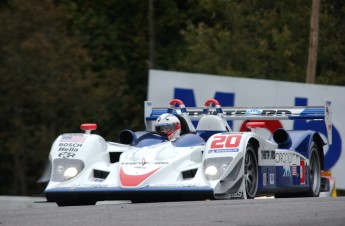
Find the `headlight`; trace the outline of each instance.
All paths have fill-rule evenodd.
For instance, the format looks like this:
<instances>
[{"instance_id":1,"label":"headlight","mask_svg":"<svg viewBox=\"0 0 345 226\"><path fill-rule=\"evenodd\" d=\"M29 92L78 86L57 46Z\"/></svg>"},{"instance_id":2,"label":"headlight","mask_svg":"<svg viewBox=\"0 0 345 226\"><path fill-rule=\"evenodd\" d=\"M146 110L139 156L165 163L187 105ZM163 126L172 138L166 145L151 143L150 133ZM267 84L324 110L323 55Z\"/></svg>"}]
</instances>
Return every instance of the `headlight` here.
<instances>
[{"instance_id":1,"label":"headlight","mask_svg":"<svg viewBox=\"0 0 345 226\"><path fill-rule=\"evenodd\" d=\"M220 157L216 158L210 158L205 160L204 163L205 175L207 180L219 180L224 173L227 169L229 165L233 158L231 157Z\"/></svg>"},{"instance_id":2,"label":"headlight","mask_svg":"<svg viewBox=\"0 0 345 226\"><path fill-rule=\"evenodd\" d=\"M217 167L216 167L212 165L210 166L208 166L205 170L205 175L212 176L218 175L217 174L218 172Z\"/></svg>"},{"instance_id":3,"label":"headlight","mask_svg":"<svg viewBox=\"0 0 345 226\"><path fill-rule=\"evenodd\" d=\"M53 166L52 181L59 182L67 181L68 180L74 177L80 173L83 169L84 168L84 164L82 160L76 159L54 159L53 162Z\"/></svg>"},{"instance_id":4,"label":"headlight","mask_svg":"<svg viewBox=\"0 0 345 226\"><path fill-rule=\"evenodd\" d=\"M75 177L78 173L78 169L74 167L70 167L66 169L64 173L64 177L68 179Z\"/></svg>"}]
</instances>

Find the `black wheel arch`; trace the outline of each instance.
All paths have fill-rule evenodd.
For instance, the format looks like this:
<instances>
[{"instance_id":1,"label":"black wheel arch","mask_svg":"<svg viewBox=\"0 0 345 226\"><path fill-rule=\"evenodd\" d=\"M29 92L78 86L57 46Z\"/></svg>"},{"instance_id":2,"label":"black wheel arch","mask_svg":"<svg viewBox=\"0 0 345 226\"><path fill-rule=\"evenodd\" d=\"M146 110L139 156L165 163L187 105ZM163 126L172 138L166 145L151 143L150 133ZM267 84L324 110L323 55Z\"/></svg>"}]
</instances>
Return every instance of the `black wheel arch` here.
<instances>
[{"instance_id":1,"label":"black wheel arch","mask_svg":"<svg viewBox=\"0 0 345 226\"><path fill-rule=\"evenodd\" d=\"M260 145L259 141L255 138L253 137L249 139L248 144L250 144L254 147L254 151L257 159L258 161L258 152Z\"/></svg>"},{"instance_id":2,"label":"black wheel arch","mask_svg":"<svg viewBox=\"0 0 345 226\"><path fill-rule=\"evenodd\" d=\"M323 147L325 144L320 134L316 132L313 136L313 140L317 146L320 158L321 170L324 170L324 154Z\"/></svg>"},{"instance_id":3,"label":"black wheel arch","mask_svg":"<svg viewBox=\"0 0 345 226\"><path fill-rule=\"evenodd\" d=\"M250 188L248 192L247 187L247 179L245 179L245 184L246 190L245 188L247 194L247 198L250 199L254 198L258 193L259 179L258 161L259 163L258 155L260 144L258 140L256 138L252 137L248 140L246 150L248 150L248 148L249 146L251 151L248 151L254 154L255 161L254 159L254 161L256 165L256 170L255 168L256 173L255 178L255 185L256 187L254 192L253 188ZM246 153L243 161L245 162L246 160L247 152ZM244 167L246 168L246 163L244 163L245 165ZM254 185L251 183L253 182L249 182L253 185L250 186L251 187ZM251 180L254 178L252 177L250 178L253 178L249 180ZM246 171L245 169L245 173L246 175Z\"/></svg>"}]
</instances>

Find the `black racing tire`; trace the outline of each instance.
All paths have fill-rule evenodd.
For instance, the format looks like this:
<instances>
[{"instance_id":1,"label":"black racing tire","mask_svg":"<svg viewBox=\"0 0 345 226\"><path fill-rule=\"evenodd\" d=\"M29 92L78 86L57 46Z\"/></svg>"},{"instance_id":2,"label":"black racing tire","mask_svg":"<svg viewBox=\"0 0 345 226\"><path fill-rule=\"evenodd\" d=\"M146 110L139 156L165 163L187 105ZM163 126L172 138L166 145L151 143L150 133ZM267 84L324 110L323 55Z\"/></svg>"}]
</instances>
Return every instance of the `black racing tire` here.
<instances>
[{"instance_id":1,"label":"black racing tire","mask_svg":"<svg viewBox=\"0 0 345 226\"><path fill-rule=\"evenodd\" d=\"M310 145L309 173L309 191L307 192L307 196L312 197L318 197L320 193L321 185L321 162L318 147L315 142L312 142L311 147Z\"/></svg>"},{"instance_id":2,"label":"black racing tire","mask_svg":"<svg viewBox=\"0 0 345 226\"><path fill-rule=\"evenodd\" d=\"M258 164L257 157L255 153L255 149L252 144L248 144L246 150L244 164L244 169L245 187L247 199L251 199L255 198L257 192L258 184Z\"/></svg>"}]
</instances>

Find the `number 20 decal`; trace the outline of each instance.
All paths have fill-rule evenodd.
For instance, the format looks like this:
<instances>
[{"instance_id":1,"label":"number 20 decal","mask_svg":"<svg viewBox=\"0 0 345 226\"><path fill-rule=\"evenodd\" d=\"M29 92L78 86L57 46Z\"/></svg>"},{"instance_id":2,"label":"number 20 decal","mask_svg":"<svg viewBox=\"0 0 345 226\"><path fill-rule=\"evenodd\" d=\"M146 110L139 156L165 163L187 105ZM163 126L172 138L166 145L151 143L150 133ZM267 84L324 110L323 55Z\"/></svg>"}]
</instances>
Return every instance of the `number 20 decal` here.
<instances>
[{"instance_id":1,"label":"number 20 decal","mask_svg":"<svg viewBox=\"0 0 345 226\"><path fill-rule=\"evenodd\" d=\"M218 135L213 137L213 140L210 147L212 149L229 148L231 148L238 147L241 140L241 135Z\"/></svg>"}]
</instances>

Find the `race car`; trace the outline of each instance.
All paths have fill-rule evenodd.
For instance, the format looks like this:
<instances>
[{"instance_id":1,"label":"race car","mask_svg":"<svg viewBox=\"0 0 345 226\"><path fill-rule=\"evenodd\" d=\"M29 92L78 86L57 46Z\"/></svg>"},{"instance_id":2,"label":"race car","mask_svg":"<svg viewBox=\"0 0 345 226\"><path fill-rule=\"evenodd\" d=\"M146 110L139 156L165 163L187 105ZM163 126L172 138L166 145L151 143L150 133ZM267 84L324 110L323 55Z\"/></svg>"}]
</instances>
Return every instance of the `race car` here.
<instances>
[{"instance_id":1,"label":"race car","mask_svg":"<svg viewBox=\"0 0 345 226\"><path fill-rule=\"evenodd\" d=\"M323 107L255 108L222 108L218 101L214 99L207 100L202 108L194 107L186 108L182 100L172 99L168 108L154 107L150 101L145 101L145 131L137 131L125 130L120 133L118 142L105 141L101 136L90 132L97 129L97 125L92 123L81 124L82 133L68 133L60 135L53 143L49 156L48 166L40 181L48 181L47 187L44 192L48 202L56 202L59 206L78 205L94 205L97 201L110 200L130 200L134 202L146 202L219 199L250 199L266 194L278 197L293 196L306 196L317 197L321 192L329 192L329 177L321 177L321 171L324 167L324 151L325 139L331 144L331 102L327 101ZM317 132L309 130L303 131L289 131L279 127L268 139L259 134L259 130L266 127L270 120L300 120L325 120L328 133L328 139ZM155 124L158 117L165 113L176 115L181 123L181 136L175 140L168 140L155 131ZM229 125L230 120L246 120L247 131L235 132Z\"/></svg>"}]
</instances>

